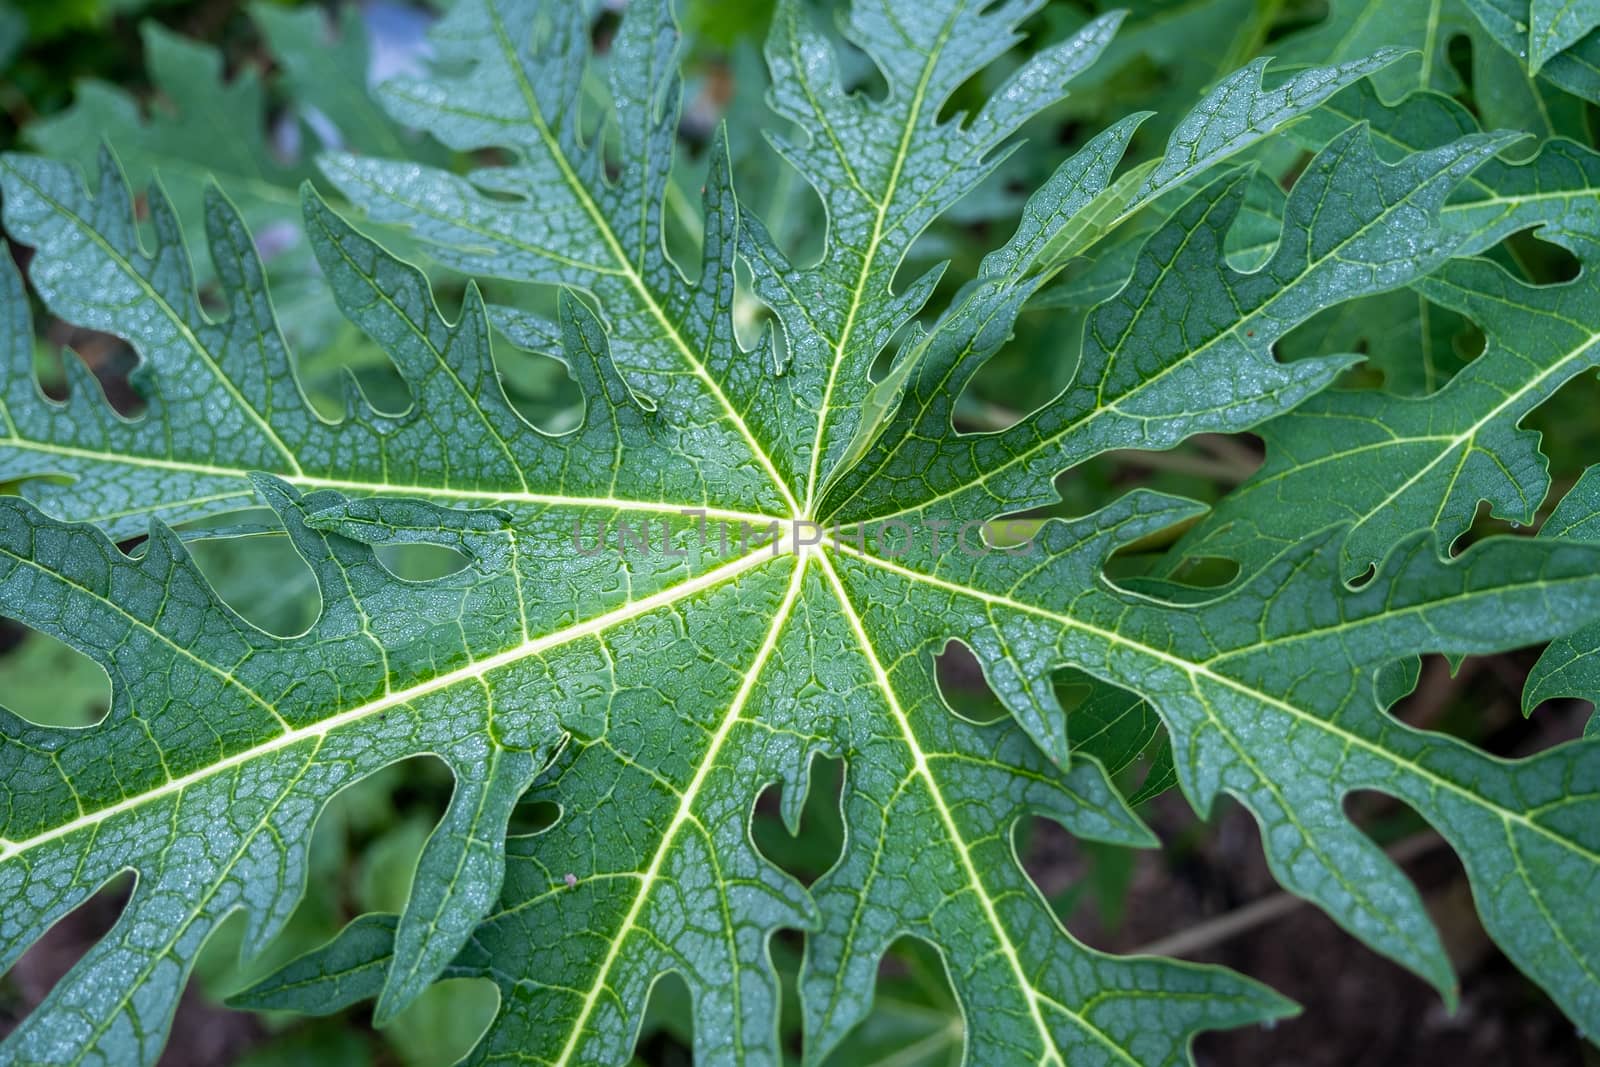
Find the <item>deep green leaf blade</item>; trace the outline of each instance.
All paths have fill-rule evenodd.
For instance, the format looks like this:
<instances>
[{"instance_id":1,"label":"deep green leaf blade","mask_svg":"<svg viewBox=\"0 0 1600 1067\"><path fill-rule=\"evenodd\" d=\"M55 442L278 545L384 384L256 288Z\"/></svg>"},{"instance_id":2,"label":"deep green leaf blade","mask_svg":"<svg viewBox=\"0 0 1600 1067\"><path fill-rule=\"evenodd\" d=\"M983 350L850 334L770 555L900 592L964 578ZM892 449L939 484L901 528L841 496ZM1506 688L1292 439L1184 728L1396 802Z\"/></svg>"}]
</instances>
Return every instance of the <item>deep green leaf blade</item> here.
<instances>
[{"instance_id":1,"label":"deep green leaf blade","mask_svg":"<svg viewBox=\"0 0 1600 1067\"><path fill-rule=\"evenodd\" d=\"M1244 428L1325 388L1348 359L1331 357L1284 365L1272 359L1269 346L1292 326L1332 303L1403 284L1446 256L1452 246L1433 218L1452 188L1507 141L1478 135L1388 166L1378 161L1361 130L1350 130L1330 145L1308 168L1290 197L1283 236L1271 261L1251 274L1235 272L1221 255L1225 233L1238 213L1243 192L1240 174L1218 180L1197 194L1149 239L1130 284L1091 315L1073 384L1062 394L1009 429L993 434L951 435L948 403L965 385L988 352L975 352L967 338L982 335L976 327L962 329L922 363L905 419L885 436L863 466L880 478L873 503L850 499L864 482L842 483L834 515L841 521L881 519L935 506L960 512L968 500L1004 500L1016 511L1052 500L1051 480L1060 470L1110 447L1165 448L1196 432ZM1006 336L1005 304L1018 298L1002 290L996 307L978 311L978 326L998 326L987 351ZM1184 322L1169 321L1159 310L1176 301L1193 310ZM926 440L933 446L896 452L900 440Z\"/></svg>"},{"instance_id":2,"label":"deep green leaf blade","mask_svg":"<svg viewBox=\"0 0 1600 1067\"><path fill-rule=\"evenodd\" d=\"M1259 473L1222 503L1179 547L1183 555L1235 557L1248 572L1318 527L1347 526L1346 568L1353 576L1416 530L1434 529L1446 544L1466 530L1480 500L1488 500L1499 517L1530 524L1550 485L1537 434L1520 426L1523 418L1564 383L1600 362L1600 306L1593 265L1600 250L1590 237L1544 229L1542 236L1572 249L1586 265L1577 280L1553 286L1528 286L1485 260L1458 260L1413 286L1422 297L1479 324L1488 338L1486 351L1437 392L1425 398L1396 397L1379 392L1328 392L1262 429L1269 459Z\"/></svg>"},{"instance_id":3,"label":"deep green leaf blade","mask_svg":"<svg viewBox=\"0 0 1600 1067\"><path fill-rule=\"evenodd\" d=\"M1543 701L1564 697L1593 701L1600 695L1600 626L1590 624L1551 641L1529 673L1523 693L1523 711L1528 715ZM1591 466L1574 484L1540 528L1539 537L1592 541L1600 540L1600 472ZM1597 730L1597 718L1592 713L1586 731L1592 736Z\"/></svg>"},{"instance_id":4,"label":"deep green leaf blade","mask_svg":"<svg viewBox=\"0 0 1600 1067\"><path fill-rule=\"evenodd\" d=\"M1118 591L1095 573L1113 549L1194 512L1178 501L1136 493L1082 521L1047 524L1032 555L997 551L981 557L874 556L842 545L841 574L875 630L924 625L927 639L959 638L973 647L988 671L1016 670L1033 677L1052 664L1070 665L1150 699L1172 733L1181 785L1201 811L1222 791L1238 797L1262 822L1268 859L1281 884L1317 904L1364 941L1450 991L1454 977L1413 887L1344 813L1340 801L1349 789L1379 789L1407 801L1456 846L1472 880L1486 924L1501 946L1585 1028L1600 1008L1591 971L1599 928L1580 901L1600 873L1592 813L1600 800L1600 750L1575 742L1520 762L1502 762L1455 741L1402 726L1373 704L1374 673L1395 659L1420 652L1479 653L1536 642L1564 632L1597 610L1593 548L1513 539L1480 545L1455 564L1442 563L1427 537L1407 543L1360 591L1344 591L1338 570L1339 542L1332 536L1286 553L1246 585L1202 605L1176 606ZM1021 649L1030 649L1030 665L1012 663Z\"/></svg>"},{"instance_id":5,"label":"deep green leaf blade","mask_svg":"<svg viewBox=\"0 0 1600 1067\"><path fill-rule=\"evenodd\" d=\"M663 216L679 108L678 34L670 2L642 3L624 19L612 46L610 87L618 145L618 178L607 176L604 139L587 140L579 118L590 44L585 6L473 0L454 6L432 33L438 64L433 75L386 84L382 98L394 117L461 151L496 149L514 153L512 164L479 168L465 177L408 162L334 153L322 159L323 172L374 220L406 224L439 263L476 275L571 287L593 294L609 327L613 357L624 376L671 425L695 426L702 436L693 458L728 457L708 482L735 487L753 507L792 510L793 471L776 465L793 461L764 385L774 371L734 377L728 368L743 362L732 325L734 205L725 192L725 165L715 166L708 187L708 239L700 284L692 284L665 252Z\"/></svg>"}]
</instances>

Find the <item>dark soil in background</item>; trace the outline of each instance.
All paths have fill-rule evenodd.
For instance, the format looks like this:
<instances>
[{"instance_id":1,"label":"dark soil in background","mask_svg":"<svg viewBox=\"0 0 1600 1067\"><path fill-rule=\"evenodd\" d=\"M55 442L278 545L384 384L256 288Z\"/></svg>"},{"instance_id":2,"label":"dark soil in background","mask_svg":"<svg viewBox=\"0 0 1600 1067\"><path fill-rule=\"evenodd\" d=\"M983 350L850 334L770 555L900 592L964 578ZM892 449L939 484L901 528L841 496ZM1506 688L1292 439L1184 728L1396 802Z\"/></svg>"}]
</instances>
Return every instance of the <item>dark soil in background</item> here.
<instances>
[{"instance_id":1,"label":"dark soil in background","mask_svg":"<svg viewBox=\"0 0 1600 1067\"><path fill-rule=\"evenodd\" d=\"M1197 1062L1208 1067L1600 1067L1600 1049L1586 1040L1540 989L1521 975L1489 939L1475 911L1465 872L1449 846L1403 806L1376 793L1351 796L1345 808L1361 827L1411 826L1398 840L1379 838L1419 889L1459 977L1459 1004L1453 1015L1432 986L1363 945L1316 909L1280 892L1267 867L1254 817L1230 800L1220 800L1210 827L1197 837L1194 814L1175 790L1142 811L1164 848L1139 854L1121 925L1106 931L1093 904L1081 903L1067 925L1076 936L1097 948L1120 953L1149 951L1223 965L1263 982L1302 1006L1302 1014L1271 1026L1202 1035L1195 1044ZM1452 673L1440 657L1428 657L1417 691L1394 709L1396 716L1414 726L1447 730L1465 706L1480 747L1504 756L1523 757L1579 736L1590 706L1578 701L1550 702L1525 719L1519 711L1519 688L1537 652L1524 650L1499 656L1469 658ZM1051 823L1037 822L1026 865L1047 894L1083 873L1070 838ZM1205 937L1219 916L1239 916L1243 908L1263 917L1226 935Z\"/></svg>"},{"instance_id":2,"label":"dark soil in background","mask_svg":"<svg viewBox=\"0 0 1600 1067\"><path fill-rule=\"evenodd\" d=\"M1446 844L1430 836L1406 842L1419 854L1402 865L1419 887L1460 977L1460 1004L1452 1016L1436 991L1411 973L1372 952L1313 907L1284 900L1267 870L1253 817L1231 803L1218 817L1208 841L1172 871L1169 852L1141 854L1128 897L1126 919L1114 934L1107 934L1087 905L1068 923L1074 933L1093 946L1115 952L1135 952L1196 929L1198 924L1266 899L1284 905L1282 913L1208 946L1177 952L1182 958L1220 964L1257 979L1303 1006L1301 1014L1273 1025L1202 1035L1194 1047L1201 1067L1595 1067L1600 1057L1542 992L1523 977L1490 942L1475 914L1463 870ZM1191 828L1193 817L1180 797L1168 795L1147 816L1165 842ZM1039 851L1073 847L1062 832L1056 841L1042 823L1033 843Z\"/></svg>"}]
</instances>

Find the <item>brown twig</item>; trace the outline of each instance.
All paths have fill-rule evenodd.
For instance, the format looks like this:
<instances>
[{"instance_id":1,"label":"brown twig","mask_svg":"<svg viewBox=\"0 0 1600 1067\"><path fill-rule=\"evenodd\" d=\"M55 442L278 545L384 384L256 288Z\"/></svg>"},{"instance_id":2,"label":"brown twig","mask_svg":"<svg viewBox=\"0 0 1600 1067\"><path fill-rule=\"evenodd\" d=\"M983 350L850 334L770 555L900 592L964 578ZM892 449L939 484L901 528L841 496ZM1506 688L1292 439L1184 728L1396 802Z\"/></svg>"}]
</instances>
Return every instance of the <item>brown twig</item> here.
<instances>
[{"instance_id":1,"label":"brown twig","mask_svg":"<svg viewBox=\"0 0 1600 1067\"><path fill-rule=\"evenodd\" d=\"M1223 914L1196 924L1174 934L1147 943L1132 950L1131 955L1191 956L1274 921L1305 905L1308 901L1285 891L1279 891ZM1425 831L1403 839L1384 850L1392 861L1404 863L1419 857L1445 843L1436 832Z\"/></svg>"}]
</instances>

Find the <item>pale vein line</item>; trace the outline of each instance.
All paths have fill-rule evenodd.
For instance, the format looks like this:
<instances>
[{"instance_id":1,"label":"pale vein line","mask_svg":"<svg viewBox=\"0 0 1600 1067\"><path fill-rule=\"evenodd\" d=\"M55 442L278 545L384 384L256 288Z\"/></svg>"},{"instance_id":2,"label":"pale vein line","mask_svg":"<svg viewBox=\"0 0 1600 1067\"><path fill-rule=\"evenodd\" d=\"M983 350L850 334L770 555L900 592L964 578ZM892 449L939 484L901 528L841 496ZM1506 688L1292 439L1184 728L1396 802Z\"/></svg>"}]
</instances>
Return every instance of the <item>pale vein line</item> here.
<instances>
[{"instance_id":1,"label":"pale vein line","mask_svg":"<svg viewBox=\"0 0 1600 1067\"><path fill-rule=\"evenodd\" d=\"M161 786L61 824L31 838L18 841L0 840L0 862L8 861L19 854L172 795L214 775L310 739L320 739L342 727L469 680L482 680L488 673L519 660L580 639L593 636L659 608L665 607L725 582L771 558L765 551L757 551L690 579L603 614L466 665L301 728L294 729L167 782Z\"/></svg>"},{"instance_id":2,"label":"pale vein line","mask_svg":"<svg viewBox=\"0 0 1600 1067\"><path fill-rule=\"evenodd\" d=\"M36 571L46 579L58 581L67 587L93 600L126 620L130 627L143 632L158 642L234 689L264 710L286 731L290 726L271 704L227 670L197 655L189 648L179 643L155 624L132 613L106 594L102 594L59 572L52 570L37 560L8 550L0 549L0 556L9 557L18 566ZM0 850L0 860L5 854Z\"/></svg>"},{"instance_id":3,"label":"pale vein line","mask_svg":"<svg viewBox=\"0 0 1600 1067\"><path fill-rule=\"evenodd\" d=\"M604 508L681 513L686 511L701 512L710 518L767 524L775 520L788 521L787 517L713 507L702 504L515 491L459 489L435 486L333 478L271 471L282 480L301 488L324 488L353 493L409 495L450 499L482 503L520 503L554 506ZM49 455L219 478L247 480L250 469L232 468L187 461L116 454L14 438L0 441L0 445Z\"/></svg>"},{"instance_id":4,"label":"pale vein line","mask_svg":"<svg viewBox=\"0 0 1600 1067\"><path fill-rule=\"evenodd\" d=\"M1483 428L1517 402L1542 386L1544 382L1563 371L1574 360L1582 357L1600 338L1600 332L1590 334L1586 340L1518 388L1507 394L1504 399L1461 433L1454 435L1449 446L1415 472L1382 500L1368 510L1355 526L1363 526L1406 491L1426 476L1447 457L1469 441L1474 440ZM1459 479L1454 477L1449 480L1452 488Z\"/></svg>"},{"instance_id":5,"label":"pale vein line","mask_svg":"<svg viewBox=\"0 0 1600 1067\"><path fill-rule=\"evenodd\" d=\"M87 1037L78 1042L79 1052L70 1062L75 1065L81 1064L92 1055L101 1051L99 1041L111 1027L122 1021L138 1029L141 1023L139 1006L133 1003L150 981L152 973L162 964L170 962L176 946L197 923L212 917L205 914L205 910L234 877L244 856L262 831L272 832L272 820L293 792L299 774L285 782L275 798L266 805L250 831L239 835L237 848L218 869L223 873L211 882L198 902L174 928L157 951L145 951L142 965L125 983L110 1010L103 1012ZM306 756L299 773L303 775L316 758L317 751L314 747ZM37 1025L48 1026L53 1017L40 1012ZM110 936L97 943L96 948L111 945ZM61 1010L64 1015L73 1009L64 1006ZM116 950L104 947L106 954ZM124 1012L132 1017L124 1020Z\"/></svg>"},{"instance_id":6,"label":"pale vein line","mask_svg":"<svg viewBox=\"0 0 1600 1067\"><path fill-rule=\"evenodd\" d=\"M828 424L830 406L845 348L851 337L879 249L884 225L902 173L935 67L961 8L953 10L929 52L913 96L883 196L878 199L872 232L838 341L834 346L828 377L817 414L817 422L807 478L804 514L810 515L817 486L823 440Z\"/></svg>"},{"instance_id":7,"label":"pale vein line","mask_svg":"<svg viewBox=\"0 0 1600 1067\"><path fill-rule=\"evenodd\" d=\"M824 553L815 553L873 673L876 682L913 758L915 769L926 783L930 797L964 869L973 891L999 943L999 947L1027 1000L1030 1014L1043 1042L1045 1053L1041 1063L1064 1064L1053 1036L1040 1008L1041 993L1035 989L1024 968L1017 950L975 865L951 810L942 793L889 677L839 576ZM1090 1021L1057 1002L1052 1001L1065 1014L1113 1053L1118 1060L1137 1067L1137 1062Z\"/></svg>"},{"instance_id":8,"label":"pale vein line","mask_svg":"<svg viewBox=\"0 0 1600 1067\"><path fill-rule=\"evenodd\" d=\"M518 54L517 47L509 38L499 11L494 4L487 4L503 59L515 78L530 120L573 194L588 215L622 273L645 307L679 351L690 369L720 405L728 418L745 440L796 519L802 515L801 509L773 461L751 431L741 415L668 317L622 247L606 218L582 181L573 170L561 146L546 123Z\"/></svg>"},{"instance_id":9,"label":"pale vein line","mask_svg":"<svg viewBox=\"0 0 1600 1067\"><path fill-rule=\"evenodd\" d=\"M376 299L388 307L420 345L432 354L440 372L444 374L490 436L517 476L523 490L529 489L525 473L504 433L490 418L488 408L467 386L443 351L436 345L427 331L409 312L402 308L394 296L377 283L376 271L370 274L359 265L341 240L319 219L316 223L324 238L352 271L366 283ZM447 336L446 347L454 346L458 339L457 331L466 325L467 313L464 308L455 326L446 323ZM430 290L425 305L424 316L430 313L442 319ZM426 277L420 279L423 289L429 289ZM419 391L423 383L418 382Z\"/></svg>"},{"instance_id":10,"label":"pale vein line","mask_svg":"<svg viewBox=\"0 0 1600 1067\"><path fill-rule=\"evenodd\" d=\"M1072 416L1072 420L1013 453L1006 459L979 473L971 480L918 502L861 521L879 522L926 508L980 486L986 486L1002 472L1032 461L1035 457L1056 446L1076 431L1083 431L1103 416L1114 415L1146 422L1150 417L1127 412L1123 407L1169 375L1192 365L1196 358L1230 338L1237 340L1249 324L1270 315L1273 310L1324 264L1337 258L1346 247L1410 205L1414 195L1448 170L1443 165L1421 179L1412 190L1393 202L1384 204L1382 211L1315 259L1310 260L1272 296L1257 307L1242 313L1233 323L1196 346L1190 347L1178 358L1116 397L1109 405L1103 403L1103 392L1116 352L1110 352L1097 385L1097 406ZM958 439L983 436L1000 438L1027 424L1073 390L1070 384L1043 406L1010 429L986 435L958 435ZM1169 264L1145 297L1135 317L1146 315L1159 285L1172 272ZM1459 153L1448 165L1453 165L1472 155L1471 151ZM1195 237L1197 231L1188 231L1182 239L1185 244ZM1125 338L1134 327L1130 322L1119 333Z\"/></svg>"},{"instance_id":11,"label":"pale vein line","mask_svg":"<svg viewBox=\"0 0 1600 1067\"><path fill-rule=\"evenodd\" d=\"M225 391L233 398L239 411L262 430L268 441L286 460L293 471L299 472L300 468L293 452L264 415L240 393L234 381L226 374L208 349L202 344L192 328L153 284L135 269L126 256L116 249L90 223L15 168L7 168L60 214L73 221L78 229L103 251L126 276L156 304Z\"/></svg>"},{"instance_id":12,"label":"pale vein line","mask_svg":"<svg viewBox=\"0 0 1600 1067\"><path fill-rule=\"evenodd\" d=\"M656 851L638 886L631 906L618 929L610 936L608 950L573 1022L559 1057L553 1062L559 1067L572 1061L612 969L621 954L629 935L635 928L679 832L693 817L693 806L734 726L742 719L744 709L793 609L801 588L806 567L802 561L794 566L789 586L769 628L726 713L716 730L694 776L682 793L674 816L664 831Z\"/></svg>"},{"instance_id":13,"label":"pale vein line","mask_svg":"<svg viewBox=\"0 0 1600 1067\"><path fill-rule=\"evenodd\" d=\"M1049 620L1065 628L1078 631L1173 667L1194 679L1199 678L1233 690L1342 739L1347 745L1362 749L1431 783L1525 827L1599 866L1600 855L1529 818L1525 813L1505 807L1479 794L1334 723L1226 675L1215 672L1206 666L1075 618L1038 606L919 572L857 550L846 544L829 540L829 546L879 569L962 596ZM1207 712L1214 717L1215 709L1205 704ZM1485 759L1494 760L1492 756L1480 753Z\"/></svg>"},{"instance_id":14,"label":"pale vein line","mask_svg":"<svg viewBox=\"0 0 1600 1067\"><path fill-rule=\"evenodd\" d=\"M1440 0L1430 0L1428 14L1426 18L1426 29L1422 49L1419 87L1425 90L1431 88L1432 75L1435 57L1437 35L1440 27Z\"/></svg>"}]
</instances>

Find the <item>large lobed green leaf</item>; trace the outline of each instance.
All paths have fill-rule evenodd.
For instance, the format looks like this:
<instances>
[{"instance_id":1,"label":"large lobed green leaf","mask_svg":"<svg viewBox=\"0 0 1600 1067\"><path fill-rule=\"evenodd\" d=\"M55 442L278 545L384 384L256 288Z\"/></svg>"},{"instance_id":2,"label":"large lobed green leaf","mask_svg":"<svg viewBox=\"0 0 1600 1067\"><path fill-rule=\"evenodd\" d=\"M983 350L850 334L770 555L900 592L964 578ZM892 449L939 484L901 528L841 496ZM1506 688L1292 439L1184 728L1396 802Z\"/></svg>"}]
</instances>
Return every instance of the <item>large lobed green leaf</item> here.
<instances>
[{"instance_id":1,"label":"large lobed green leaf","mask_svg":"<svg viewBox=\"0 0 1600 1067\"><path fill-rule=\"evenodd\" d=\"M434 752L456 776L450 806L427 842L402 913L359 917L333 942L238 997L240 1005L325 1012L371 997L386 1022L440 976L490 979L501 1001L473 1062L626 1063L655 980L672 971L689 985L696 1056L705 1063L780 1063L775 933L805 932L800 986L807 1061L820 1062L869 1012L880 958L908 933L937 948L962 1011L969 1063L1187 1063L1194 1033L1279 1017L1293 1005L1217 967L1094 952L1064 931L1016 859L1013 827L1039 813L1085 838L1133 847L1153 843L1058 703L1052 673L1068 667L1154 709L1172 737L1172 773L1199 812L1228 792L1256 815L1274 874L1361 939L1451 993L1454 974L1412 885L1343 812L1350 790L1380 789L1417 809L1460 853L1491 936L1584 1029L1599 1028L1600 746L1579 741L1512 763L1393 719L1383 668L1424 653L1477 654L1558 638L1600 617L1600 554L1576 510L1557 537L1497 539L1443 559L1486 475L1474 455L1521 457L1494 492L1537 503L1545 491L1538 456L1514 421L1589 356L1591 283L1533 288L1469 254L1534 221L1588 260L1592 163L1561 141L1522 166L1496 157L1517 139L1437 114L1416 137L1352 84L1396 60L1392 51L1275 77L1257 62L1205 93L1155 159L1119 170L1141 115L1111 125L1065 161L1027 204L1017 229L937 315L925 315L940 269L900 278L916 238L990 173L1017 130L1107 46L1115 18L1034 53L973 116L942 117L950 96L1009 50L1034 0L856 0L843 27L887 82L881 96L844 91L838 50L797 3L780 4L768 48L776 108L800 132L777 146L828 206L821 258L797 267L735 197L722 136L712 145L698 274L689 278L664 250L677 119L679 38L670 3L633 5L611 45L606 119L585 119L593 56L582 4L460 0L437 28L438 73L386 89L391 115L488 164L463 175L405 160L335 154L324 170L372 219L407 225L435 259L465 273L563 287L556 322L468 294L454 323L439 314L426 279L303 192L305 231L340 310L388 353L412 397L404 412L377 411L352 383L337 422L306 402L250 236L227 197L211 191L204 208L221 309L204 307L175 212L153 189L147 245L115 158L104 156L95 193L65 164L11 155L0 166L6 231L36 250L28 273L52 313L130 341L149 408L133 421L115 414L72 356L69 399L46 401L32 375L33 329L20 277L0 260L5 475L21 492L0 502L0 611L86 651L112 675L115 703L102 723L76 731L0 719L0 924L7 962L121 870L139 877L119 922L0 1047L15 1062L154 1063L195 954L222 920L243 913L247 954L265 948L303 893L310 827L335 791L395 760ZM973 525L1056 502L1055 476L1111 449L1156 449L1269 420L1270 467L1188 536L1245 564L1245 578L1215 594L1108 578L1111 555L1194 522L1198 504L1134 490L1081 517L1030 520L1031 549L985 541ZM1482 324L1491 348L1427 398L1326 393L1353 356L1277 360L1273 346L1325 310L1407 288ZM1065 389L999 432L957 433L955 404L1039 291L1138 217L1152 219L1121 283L1090 308ZM263 503L316 576L322 611L304 634L271 635L239 618L207 583L172 526ZM808 889L755 848L748 824L759 793L775 783L794 830L818 756L843 759L844 852ZM1281 230L1246 271L1228 259L1252 172L1221 165L1334 99L1300 130L1319 148L1281 204ZM520 418L496 380L490 320L520 345L560 353L585 397L580 426L552 436ZM1299 478L1308 449L1344 449L1352 431L1295 430L1346 405L1393 453L1338 477L1349 493L1266 497L1275 464ZM977 724L950 711L934 663L952 640L969 646L1009 716ZM444 578L406 582L383 567L380 550L417 542L455 549L467 564ZM744 349L733 326L740 261L780 326ZM694 518L770 528L775 545L702 538ZM581 550L623 522L649 529L653 551ZM553 803L560 818L538 834L507 836L517 803ZM1590 684L1555 652L1540 692ZM1345 584L1350 558L1378 564L1359 588Z\"/></svg>"}]
</instances>

